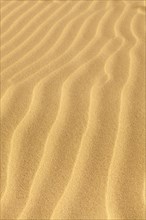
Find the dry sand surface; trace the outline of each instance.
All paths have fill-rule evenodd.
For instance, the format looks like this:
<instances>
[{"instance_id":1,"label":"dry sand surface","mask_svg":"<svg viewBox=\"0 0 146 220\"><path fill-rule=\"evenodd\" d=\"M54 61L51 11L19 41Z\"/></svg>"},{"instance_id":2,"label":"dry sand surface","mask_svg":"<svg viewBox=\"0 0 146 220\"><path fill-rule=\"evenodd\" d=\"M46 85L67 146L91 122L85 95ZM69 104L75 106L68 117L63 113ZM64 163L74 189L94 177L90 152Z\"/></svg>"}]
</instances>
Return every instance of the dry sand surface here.
<instances>
[{"instance_id":1,"label":"dry sand surface","mask_svg":"<svg viewBox=\"0 0 146 220\"><path fill-rule=\"evenodd\" d=\"M116 220L120 219L127 220L144 219L145 202L144 175L145 162L144 139L144 109L145 84L144 75L145 59L144 55L145 41L145 6L143 0L53 0L2 0L1 6L1 137L1 219L6 220L18 219L41 220L45 219L58 220L98 220L103 219Z\"/></svg>"}]
</instances>

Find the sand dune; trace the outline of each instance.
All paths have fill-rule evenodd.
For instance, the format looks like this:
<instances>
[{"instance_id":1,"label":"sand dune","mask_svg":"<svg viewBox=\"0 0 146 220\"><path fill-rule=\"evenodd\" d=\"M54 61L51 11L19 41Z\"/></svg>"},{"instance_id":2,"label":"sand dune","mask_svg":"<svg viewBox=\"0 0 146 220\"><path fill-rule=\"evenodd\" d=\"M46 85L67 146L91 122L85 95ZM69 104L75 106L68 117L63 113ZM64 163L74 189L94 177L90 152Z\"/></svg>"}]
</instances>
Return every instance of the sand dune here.
<instances>
[{"instance_id":1,"label":"sand dune","mask_svg":"<svg viewBox=\"0 0 146 220\"><path fill-rule=\"evenodd\" d=\"M144 103L145 93L145 56L145 8L144 1L86 0L73 1L69 0L40 1L18 0L7 1L1 0L1 6L1 131L1 219L58 219L62 220L77 219L133 219L144 219L145 201L144 197L145 191L145 152L144 121L145 107Z\"/></svg>"}]
</instances>

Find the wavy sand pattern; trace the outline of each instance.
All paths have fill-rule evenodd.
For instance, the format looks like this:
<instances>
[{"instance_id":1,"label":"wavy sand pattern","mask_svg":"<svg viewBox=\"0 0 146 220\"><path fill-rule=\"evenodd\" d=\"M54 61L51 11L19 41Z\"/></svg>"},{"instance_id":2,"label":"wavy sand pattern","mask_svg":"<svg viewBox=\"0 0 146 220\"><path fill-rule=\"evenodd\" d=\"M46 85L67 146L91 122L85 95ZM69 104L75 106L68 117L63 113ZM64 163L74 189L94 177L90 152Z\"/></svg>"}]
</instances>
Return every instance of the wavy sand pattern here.
<instances>
[{"instance_id":1,"label":"wavy sand pattern","mask_svg":"<svg viewBox=\"0 0 146 220\"><path fill-rule=\"evenodd\" d=\"M1 7L1 137L1 219L50 219L55 220L87 219L132 220L136 219L140 220L145 219L144 213L145 175L144 127L145 65L144 49L145 33L145 8L144 1L124 0L49 0L39 1L23 0L15 0L9 1L1 0Z\"/></svg>"}]
</instances>

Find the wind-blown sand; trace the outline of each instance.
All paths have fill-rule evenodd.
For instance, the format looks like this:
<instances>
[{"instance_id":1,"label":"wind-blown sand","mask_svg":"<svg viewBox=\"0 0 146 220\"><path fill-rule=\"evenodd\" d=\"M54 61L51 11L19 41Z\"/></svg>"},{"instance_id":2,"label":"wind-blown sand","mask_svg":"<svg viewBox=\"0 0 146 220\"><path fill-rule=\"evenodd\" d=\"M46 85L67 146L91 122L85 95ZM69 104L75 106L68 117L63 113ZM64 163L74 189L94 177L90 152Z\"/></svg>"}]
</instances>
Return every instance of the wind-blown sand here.
<instances>
[{"instance_id":1,"label":"wind-blown sand","mask_svg":"<svg viewBox=\"0 0 146 220\"><path fill-rule=\"evenodd\" d=\"M33 0L13 0L9 1L3 0L1 4L1 146L1 219L39 219L63 220L80 219L105 219L114 220L121 219L125 220L144 219L145 201L144 177L145 159L144 119L145 107L144 103L145 89L145 80L144 76L145 68L145 23L145 10L144 1L122 0L71 0L45 1Z\"/></svg>"}]
</instances>

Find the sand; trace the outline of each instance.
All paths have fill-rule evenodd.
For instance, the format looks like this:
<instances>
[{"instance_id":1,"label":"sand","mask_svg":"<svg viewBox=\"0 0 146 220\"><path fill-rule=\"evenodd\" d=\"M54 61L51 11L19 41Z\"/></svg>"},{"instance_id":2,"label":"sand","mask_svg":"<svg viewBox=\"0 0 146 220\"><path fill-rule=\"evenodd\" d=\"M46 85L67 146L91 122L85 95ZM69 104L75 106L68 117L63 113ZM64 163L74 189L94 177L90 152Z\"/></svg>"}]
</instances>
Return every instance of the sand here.
<instances>
[{"instance_id":1,"label":"sand","mask_svg":"<svg viewBox=\"0 0 146 220\"><path fill-rule=\"evenodd\" d=\"M145 147L144 119L145 109L145 50L145 8L144 1L125 0L46 0L42 1L36 0L2 0L1 5L1 134L1 219L21 219L82 220L87 219L132 220L136 219L140 220L144 219L145 201Z\"/></svg>"}]
</instances>

